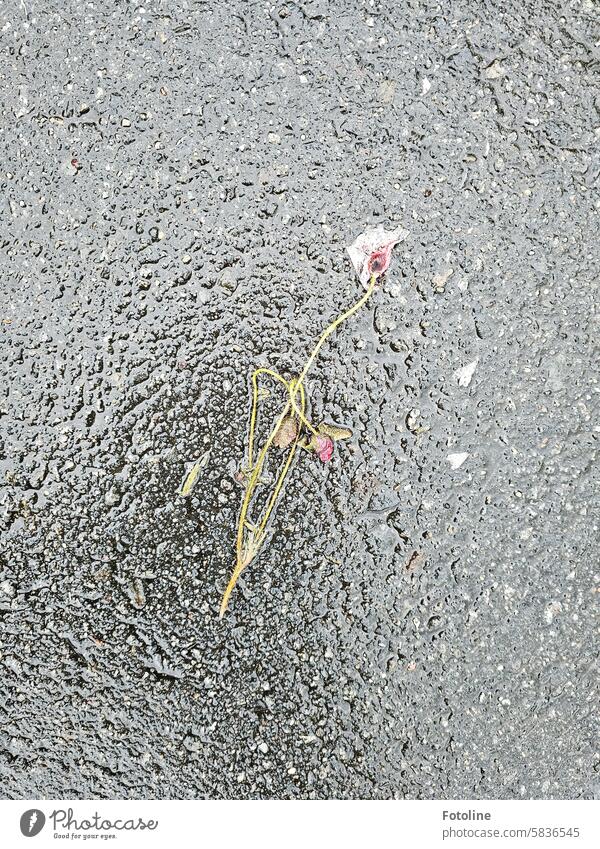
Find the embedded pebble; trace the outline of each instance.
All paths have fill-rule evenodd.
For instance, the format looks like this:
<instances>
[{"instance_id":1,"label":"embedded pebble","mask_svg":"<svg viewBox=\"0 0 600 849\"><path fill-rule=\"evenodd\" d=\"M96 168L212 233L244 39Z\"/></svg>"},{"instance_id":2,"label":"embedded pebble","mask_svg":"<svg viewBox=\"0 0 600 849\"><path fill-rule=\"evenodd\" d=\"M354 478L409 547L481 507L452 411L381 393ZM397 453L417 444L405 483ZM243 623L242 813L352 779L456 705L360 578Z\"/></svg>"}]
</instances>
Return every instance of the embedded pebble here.
<instances>
[{"instance_id":1,"label":"embedded pebble","mask_svg":"<svg viewBox=\"0 0 600 849\"><path fill-rule=\"evenodd\" d=\"M447 459L452 469L455 470L461 467L464 462L466 461L470 454L466 452L459 452L457 453L452 453L447 455Z\"/></svg>"}]
</instances>

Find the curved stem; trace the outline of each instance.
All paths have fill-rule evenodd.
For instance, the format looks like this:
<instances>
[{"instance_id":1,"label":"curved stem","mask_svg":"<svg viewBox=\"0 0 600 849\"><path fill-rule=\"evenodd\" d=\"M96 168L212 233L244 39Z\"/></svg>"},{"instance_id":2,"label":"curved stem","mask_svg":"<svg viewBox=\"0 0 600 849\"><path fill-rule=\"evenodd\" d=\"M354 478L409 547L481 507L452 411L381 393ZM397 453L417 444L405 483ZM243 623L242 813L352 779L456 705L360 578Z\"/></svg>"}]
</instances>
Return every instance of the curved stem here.
<instances>
[{"instance_id":1,"label":"curved stem","mask_svg":"<svg viewBox=\"0 0 600 849\"><path fill-rule=\"evenodd\" d=\"M295 381L291 380L287 385L290 403L291 404L293 413L297 416L302 424L313 434L317 434L318 430L311 424L304 414L305 408L305 393L304 388L301 384L298 389L301 401L301 407L298 407L295 401L295 394L294 389L295 385Z\"/></svg>"},{"instance_id":2,"label":"curved stem","mask_svg":"<svg viewBox=\"0 0 600 849\"><path fill-rule=\"evenodd\" d=\"M282 421L288 413L290 406L288 402L261 450L247 487L240 515L236 544L236 564L223 596L220 608L219 618L222 618L227 609L231 594L242 572L252 561L257 554L262 543L268 520L273 510L298 446L299 432L290 450L285 463L280 473L274 490L267 504L263 517L258 525L250 526L251 542L244 547L244 532L249 525L246 516L266 454Z\"/></svg>"},{"instance_id":3,"label":"curved stem","mask_svg":"<svg viewBox=\"0 0 600 849\"><path fill-rule=\"evenodd\" d=\"M247 514L269 449L281 425L291 411L307 429L313 433L318 433L305 416L306 400L303 384L309 370L324 343L339 325L356 313L366 302L374 290L376 278L373 274L366 291L357 302L332 322L321 335L309 356L298 378L287 381L280 375L267 368L256 369L252 375L252 405L249 434L248 463L251 470L240 513L236 542L236 564L222 599L219 616L222 618L227 608L230 596L242 572L256 556L263 542L268 521L275 506L299 444L299 429L267 503L262 519L253 524L248 521ZM287 390L288 400L259 453L254 467L252 467L258 400L258 377L262 374L266 374L281 383ZM244 546L244 535L247 530L250 538ZM296 401L300 395L300 404Z\"/></svg>"},{"instance_id":4,"label":"curved stem","mask_svg":"<svg viewBox=\"0 0 600 849\"><path fill-rule=\"evenodd\" d=\"M262 367L255 370L252 375L252 393L253 397L249 433L248 458L248 467L252 468L252 463L254 439L254 435L257 415L258 395L258 377L262 374L266 374L283 384L285 388L289 391L289 384L282 376L270 369Z\"/></svg>"},{"instance_id":5,"label":"curved stem","mask_svg":"<svg viewBox=\"0 0 600 849\"><path fill-rule=\"evenodd\" d=\"M276 483L274 490L268 502L262 519L256 530L255 543L257 547L260 547L265 531L268 520L274 507L286 477L298 445L299 435L298 431L289 452L285 463ZM303 395L302 397L302 405L303 403Z\"/></svg>"},{"instance_id":6,"label":"curved stem","mask_svg":"<svg viewBox=\"0 0 600 849\"><path fill-rule=\"evenodd\" d=\"M293 412L297 410L295 399L311 366L324 343L337 328L341 324L357 312L367 301L371 295L374 289L376 281L376 276L372 274L366 291L360 299L351 307L342 314L329 325L322 334L312 351L299 376L293 383L293 390L290 390L290 402Z\"/></svg>"},{"instance_id":7,"label":"curved stem","mask_svg":"<svg viewBox=\"0 0 600 849\"><path fill-rule=\"evenodd\" d=\"M243 536L247 513L254 490L262 469L267 452L281 424L289 412L290 406L289 401L284 408L259 454L255 465L251 472L250 480L248 482L241 510L236 543L236 548L239 561L243 548Z\"/></svg>"}]
</instances>

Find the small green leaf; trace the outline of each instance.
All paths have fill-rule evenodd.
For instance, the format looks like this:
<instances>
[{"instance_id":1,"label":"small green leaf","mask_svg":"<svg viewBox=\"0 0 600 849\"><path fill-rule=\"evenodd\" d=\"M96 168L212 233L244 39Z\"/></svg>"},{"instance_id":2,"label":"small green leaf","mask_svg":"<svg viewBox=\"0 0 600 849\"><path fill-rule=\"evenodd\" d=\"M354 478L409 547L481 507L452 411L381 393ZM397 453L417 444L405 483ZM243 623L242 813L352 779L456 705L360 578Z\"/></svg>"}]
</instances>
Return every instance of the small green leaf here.
<instances>
[{"instance_id":1,"label":"small green leaf","mask_svg":"<svg viewBox=\"0 0 600 849\"><path fill-rule=\"evenodd\" d=\"M329 423L322 422L318 428L319 432L329 437L335 441L349 439L353 435L351 430Z\"/></svg>"}]
</instances>

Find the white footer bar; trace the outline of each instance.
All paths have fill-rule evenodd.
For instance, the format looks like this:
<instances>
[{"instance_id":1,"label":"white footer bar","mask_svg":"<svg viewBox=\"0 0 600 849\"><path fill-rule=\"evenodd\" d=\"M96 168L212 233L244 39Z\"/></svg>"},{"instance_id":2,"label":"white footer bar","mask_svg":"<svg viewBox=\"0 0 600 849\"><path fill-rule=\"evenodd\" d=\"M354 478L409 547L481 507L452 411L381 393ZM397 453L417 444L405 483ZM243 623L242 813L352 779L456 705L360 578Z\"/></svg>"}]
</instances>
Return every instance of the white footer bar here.
<instances>
[{"instance_id":1,"label":"white footer bar","mask_svg":"<svg viewBox=\"0 0 600 849\"><path fill-rule=\"evenodd\" d=\"M33 847L74 845L129 847L164 847L172 843L179 849L187 847L243 847L260 845L261 849L305 849L369 847L482 847L535 847L556 846L562 849L600 847L600 803L593 801L227 801L72 801L0 801L0 832L2 845L7 847L27 845Z\"/></svg>"}]
</instances>

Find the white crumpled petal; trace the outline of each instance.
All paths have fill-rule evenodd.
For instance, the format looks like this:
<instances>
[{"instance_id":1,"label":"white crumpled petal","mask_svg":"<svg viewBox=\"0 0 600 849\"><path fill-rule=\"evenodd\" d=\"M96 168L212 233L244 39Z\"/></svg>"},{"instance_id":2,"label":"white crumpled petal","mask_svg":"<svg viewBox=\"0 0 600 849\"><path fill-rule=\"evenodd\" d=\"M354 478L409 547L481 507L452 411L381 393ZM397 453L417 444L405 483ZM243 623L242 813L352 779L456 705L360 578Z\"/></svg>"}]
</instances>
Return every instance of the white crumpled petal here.
<instances>
[{"instance_id":1,"label":"white crumpled petal","mask_svg":"<svg viewBox=\"0 0 600 849\"><path fill-rule=\"evenodd\" d=\"M401 227L387 232L380 223L377 227L369 228L359 235L352 245L347 248L351 261L362 284L367 287L370 275L368 265L371 256L380 251L390 251L393 246L408 236L408 231ZM387 268L387 264L381 273Z\"/></svg>"}]
</instances>

